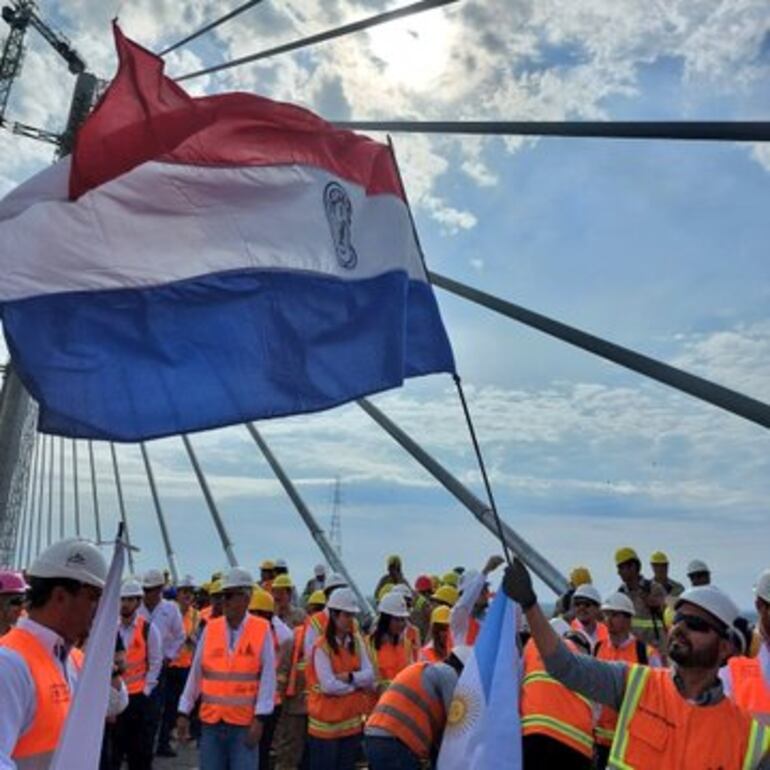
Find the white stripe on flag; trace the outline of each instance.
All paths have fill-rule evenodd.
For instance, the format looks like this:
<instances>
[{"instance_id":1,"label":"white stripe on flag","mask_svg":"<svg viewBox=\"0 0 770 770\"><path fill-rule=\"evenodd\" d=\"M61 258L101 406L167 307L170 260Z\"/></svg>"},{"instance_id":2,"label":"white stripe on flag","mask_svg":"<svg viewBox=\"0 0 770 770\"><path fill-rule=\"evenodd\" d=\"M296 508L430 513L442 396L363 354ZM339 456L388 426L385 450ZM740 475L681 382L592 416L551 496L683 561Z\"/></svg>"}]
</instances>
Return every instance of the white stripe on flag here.
<instances>
[{"instance_id":1,"label":"white stripe on flag","mask_svg":"<svg viewBox=\"0 0 770 770\"><path fill-rule=\"evenodd\" d=\"M117 539L107 580L89 636L84 667L79 676L74 697L57 747L49 770L96 770L99 766L114 656L119 610L121 578L125 559L125 544Z\"/></svg>"}]
</instances>

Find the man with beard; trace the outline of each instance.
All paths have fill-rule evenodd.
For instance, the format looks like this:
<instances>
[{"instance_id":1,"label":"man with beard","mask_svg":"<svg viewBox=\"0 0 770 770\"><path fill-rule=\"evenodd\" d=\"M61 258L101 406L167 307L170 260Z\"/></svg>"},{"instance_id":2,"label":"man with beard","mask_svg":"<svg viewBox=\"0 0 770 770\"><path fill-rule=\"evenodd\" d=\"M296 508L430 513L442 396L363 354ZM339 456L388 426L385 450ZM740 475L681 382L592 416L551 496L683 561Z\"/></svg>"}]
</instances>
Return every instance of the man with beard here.
<instances>
[{"instance_id":1,"label":"man with beard","mask_svg":"<svg viewBox=\"0 0 770 770\"><path fill-rule=\"evenodd\" d=\"M603 661L572 653L553 630L538 604L529 573L518 559L506 571L503 585L505 593L520 604L526 614L531 632L549 675L583 696L619 711L618 722L609 757L608 767L626 770L701 770L708 767L723 770L770 770L770 730L760 725L744 710L725 697L717 672L734 650L735 622L740 612L727 595L714 586L693 588L682 594L675 605L676 614L668 642L668 653L672 663L671 669L654 669L643 665Z\"/></svg>"}]
</instances>

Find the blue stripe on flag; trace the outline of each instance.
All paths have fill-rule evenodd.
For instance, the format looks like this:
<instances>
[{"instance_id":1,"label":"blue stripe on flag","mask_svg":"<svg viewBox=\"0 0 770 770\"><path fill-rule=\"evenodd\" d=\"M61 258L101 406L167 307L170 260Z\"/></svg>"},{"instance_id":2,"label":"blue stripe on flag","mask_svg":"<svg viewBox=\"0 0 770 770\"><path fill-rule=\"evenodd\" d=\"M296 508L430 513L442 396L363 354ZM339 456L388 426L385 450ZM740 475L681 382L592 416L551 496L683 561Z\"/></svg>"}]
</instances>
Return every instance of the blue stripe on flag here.
<instances>
[{"instance_id":1,"label":"blue stripe on flag","mask_svg":"<svg viewBox=\"0 0 770 770\"><path fill-rule=\"evenodd\" d=\"M411 281L403 271L393 271L367 280L349 281L304 273L245 270L203 276L167 285L137 289L50 294L7 303L1 308L5 332L18 373L41 407L40 430L79 437L126 441L205 429L255 419L322 410L361 396L400 385L405 378L454 369L453 356L431 287L423 281Z\"/></svg>"},{"instance_id":2,"label":"blue stripe on flag","mask_svg":"<svg viewBox=\"0 0 770 770\"><path fill-rule=\"evenodd\" d=\"M475 645L475 653L485 700L489 701L493 677L497 662L501 638L503 634L503 624L506 620L506 608L507 600L502 590L498 590L487 612L483 626Z\"/></svg>"}]
</instances>

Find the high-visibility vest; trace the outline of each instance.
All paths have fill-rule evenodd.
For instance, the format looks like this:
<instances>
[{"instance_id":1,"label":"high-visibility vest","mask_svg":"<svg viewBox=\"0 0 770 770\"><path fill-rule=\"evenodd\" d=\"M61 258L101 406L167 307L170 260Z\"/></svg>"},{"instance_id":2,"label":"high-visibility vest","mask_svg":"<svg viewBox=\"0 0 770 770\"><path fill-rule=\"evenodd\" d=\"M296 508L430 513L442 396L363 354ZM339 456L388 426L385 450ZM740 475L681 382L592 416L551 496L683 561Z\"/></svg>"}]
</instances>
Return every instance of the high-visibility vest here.
<instances>
[{"instance_id":1,"label":"high-visibility vest","mask_svg":"<svg viewBox=\"0 0 770 770\"><path fill-rule=\"evenodd\" d=\"M206 622L210 621L213 610L213 605L209 605L199 610L199 621Z\"/></svg>"},{"instance_id":2,"label":"high-visibility vest","mask_svg":"<svg viewBox=\"0 0 770 770\"><path fill-rule=\"evenodd\" d=\"M0 646L14 650L26 663L34 685L36 702L31 726L18 738L11 755L18 770L42 770L49 767L55 748L58 743L71 702L71 693L69 684L53 656L33 634L25 630L14 627L0 639Z\"/></svg>"},{"instance_id":3,"label":"high-visibility vest","mask_svg":"<svg viewBox=\"0 0 770 770\"><path fill-rule=\"evenodd\" d=\"M605 623L601 622L597 622L594 638L595 638L597 644L609 641L609 632ZM570 624L571 628L584 634L588 639L588 636L581 622L575 617ZM589 637L589 643L591 640Z\"/></svg>"},{"instance_id":4,"label":"high-visibility vest","mask_svg":"<svg viewBox=\"0 0 770 770\"><path fill-rule=\"evenodd\" d=\"M398 673L415 661L412 641L403 635L398 644L392 644L390 640L383 640L379 650L375 648L373 637L369 637L369 645L370 657L375 674L376 687L380 693L388 686Z\"/></svg>"},{"instance_id":5,"label":"high-visibility vest","mask_svg":"<svg viewBox=\"0 0 770 770\"><path fill-rule=\"evenodd\" d=\"M444 658L439 654L434 646L432 641L421 648L419 658L420 661L431 663L436 663L441 662Z\"/></svg>"},{"instance_id":6,"label":"high-visibility vest","mask_svg":"<svg viewBox=\"0 0 770 770\"><path fill-rule=\"evenodd\" d=\"M766 725L770 725L770 685L764 680L760 659L741 656L731 657L728 663L732 685L732 698L737 704L751 713L757 720Z\"/></svg>"},{"instance_id":7,"label":"high-visibility vest","mask_svg":"<svg viewBox=\"0 0 770 770\"><path fill-rule=\"evenodd\" d=\"M194 649L188 645L188 639L193 638L198 629L201 618L201 613L193 607L188 607L187 611L182 614L183 625L185 636L185 641L182 646L177 657L170 663L170 667L179 668L190 668L192 664Z\"/></svg>"},{"instance_id":8,"label":"high-visibility vest","mask_svg":"<svg viewBox=\"0 0 770 770\"><path fill-rule=\"evenodd\" d=\"M291 698L301 693L305 693L306 686L305 671L307 666L307 662L304 655L304 645L305 637L310 620L310 618L306 618L303 623L294 628L294 637L290 669L286 689L286 694L287 698Z\"/></svg>"},{"instance_id":9,"label":"high-visibility vest","mask_svg":"<svg viewBox=\"0 0 770 770\"><path fill-rule=\"evenodd\" d=\"M702 770L709 767L724 770L754 770L770 746L770 730L763 727L746 712L727 697L716 704L705 706L693 705L679 693L669 670L631 664L627 673L625 693L618 717L618 722L608 761L608 768L615 770Z\"/></svg>"},{"instance_id":10,"label":"high-visibility vest","mask_svg":"<svg viewBox=\"0 0 770 770\"><path fill-rule=\"evenodd\" d=\"M523 650L524 675L521 685L521 713L522 735L546 735L587 757L591 757L593 753L593 713L590 701L570 690L549 675L538 652L533 640L529 640Z\"/></svg>"},{"instance_id":11,"label":"high-visibility vest","mask_svg":"<svg viewBox=\"0 0 770 770\"><path fill-rule=\"evenodd\" d=\"M359 734L363 731L364 716L367 712L367 694L358 689L343 695L328 695L322 692L320 686L314 663L316 651L321 650L329 657L333 674L346 674L360 670L364 642L356 632L353 636L354 642L354 652L350 651L347 646L340 646L336 652L331 649L324 636L315 641L312 658L307 667L308 694L307 698L308 716L308 734L316 738L332 740Z\"/></svg>"},{"instance_id":12,"label":"high-visibility vest","mask_svg":"<svg viewBox=\"0 0 770 770\"><path fill-rule=\"evenodd\" d=\"M134 632L126 652L126 667L123 677L129 695L139 694L144 691L148 670L148 649L147 640L149 625L143 616L136 615Z\"/></svg>"},{"instance_id":13,"label":"high-visibility vest","mask_svg":"<svg viewBox=\"0 0 770 770\"><path fill-rule=\"evenodd\" d=\"M263 645L270 642L270 624L265 619L247 614L244 619L242 633L233 651L229 652L227 622L224 617L214 618L207 623L201 658L201 697L200 718L204 723L215 724L221 721L229 724L245 726L252 722L260 685Z\"/></svg>"},{"instance_id":14,"label":"high-visibility vest","mask_svg":"<svg viewBox=\"0 0 770 770\"><path fill-rule=\"evenodd\" d=\"M614 646L611 642L599 642L595 648L594 655L597 659L607 661L622 661L632 664L647 665L650 657L650 651L644 643L632 637L632 643L619 648ZM594 729L594 734L597 745L611 746L617 722L618 712L606 705L601 705L598 719Z\"/></svg>"},{"instance_id":15,"label":"high-visibility vest","mask_svg":"<svg viewBox=\"0 0 770 770\"><path fill-rule=\"evenodd\" d=\"M428 663L419 662L411 665L399 673L379 700L372 714L367 721L367 726L385 731L404 743L415 754L422 759L429 759L434 749L438 747L446 720L446 716L443 699L429 696L422 682L422 675Z\"/></svg>"}]
</instances>

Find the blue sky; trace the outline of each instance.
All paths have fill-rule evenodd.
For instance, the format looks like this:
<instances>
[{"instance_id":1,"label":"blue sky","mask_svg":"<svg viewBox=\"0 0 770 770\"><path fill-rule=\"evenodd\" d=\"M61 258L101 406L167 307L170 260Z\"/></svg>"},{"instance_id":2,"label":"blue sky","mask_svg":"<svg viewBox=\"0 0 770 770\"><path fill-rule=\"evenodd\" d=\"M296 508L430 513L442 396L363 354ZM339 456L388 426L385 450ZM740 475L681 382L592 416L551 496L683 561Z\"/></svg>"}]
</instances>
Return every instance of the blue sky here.
<instances>
[{"instance_id":1,"label":"blue sky","mask_svg":"<svg viewBox=\"0 0 770 770\"><path fill-rule=\"evenodd\" d=\"M728 144L547 139L516 141L395 136L396 146L430 268L766 400L770 380L769 149ZM765 431L438 291L504 519L564 571L581 562L590 566L603 593L614 587L612 553L618 545L635 545L644 559L659 547L669 552L679 578L689 558L706 558L720 583L747 607L754 578L764 567L770 469ZM328 118L532 119L767 119L769 107L770 33L764 0L733 5L707 0L641 4L628 0L593 0L585 3L464 0L449 9L426 13L418 20L190 83L196 92L244 89L309 105ZM337 474L343 481L343 550L348 566L366 589L375 582L387 553L401 552L409 575L459 564L480 565L496 542L355 406L325 414L272 422L261 428L323 524L328 525L332 485ZM242 427L194 437L242 563L252 567L264 556L284 556L303 580L319 557L308 536ZM170 73L185 72L362 17L383 7L382 2L265 2L209 38L169 58ZM481 496L481 486L449 378L434 377L375 400ZM225 561L179 440L164 440L150 446L182 568L201 577ZM38 125L60 126L72 80L47 50L31 37L24 74L14 91L9 116ZM223 3L210 1L134 0L119 9L124 31L156 50L222 12ZM117 8L97 0L49 1L40 5L64 29L101 76L114 69L108 23ZM132 529L142 569L163 563L163 552L136 448L120 447ZM6 191L51 160L47 147L4 135L0 182ZM99 447L100 489L108 519L116 515L106 447Z\"/></svg>"}]
</instances>

